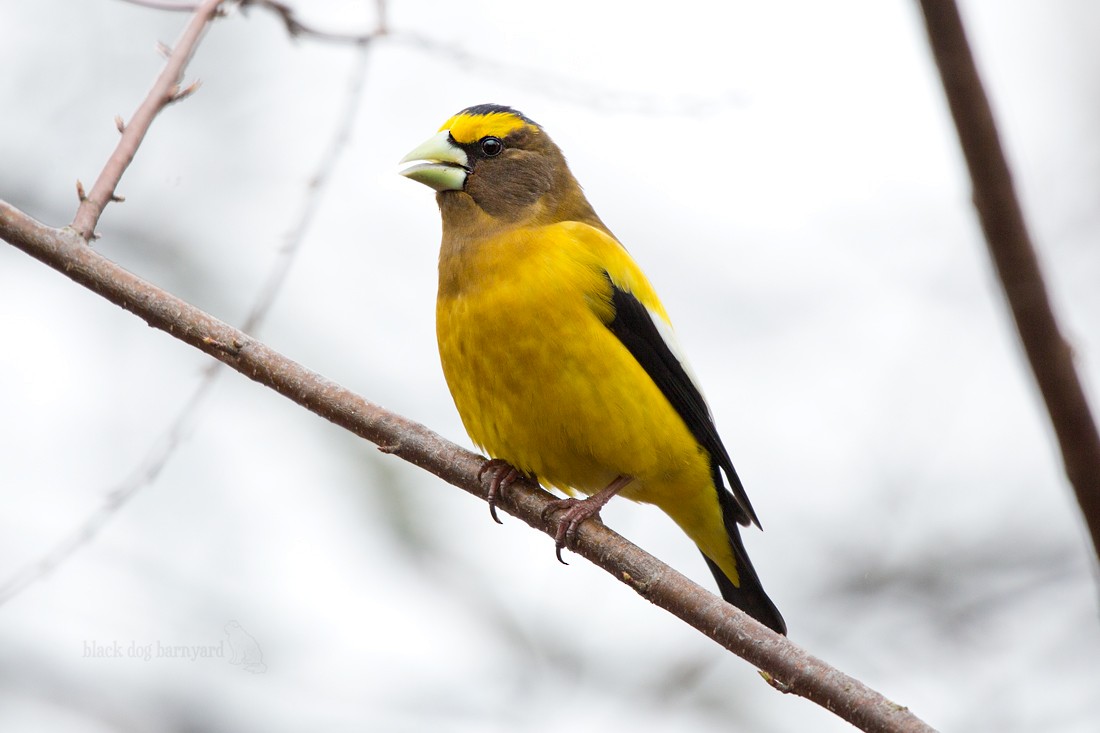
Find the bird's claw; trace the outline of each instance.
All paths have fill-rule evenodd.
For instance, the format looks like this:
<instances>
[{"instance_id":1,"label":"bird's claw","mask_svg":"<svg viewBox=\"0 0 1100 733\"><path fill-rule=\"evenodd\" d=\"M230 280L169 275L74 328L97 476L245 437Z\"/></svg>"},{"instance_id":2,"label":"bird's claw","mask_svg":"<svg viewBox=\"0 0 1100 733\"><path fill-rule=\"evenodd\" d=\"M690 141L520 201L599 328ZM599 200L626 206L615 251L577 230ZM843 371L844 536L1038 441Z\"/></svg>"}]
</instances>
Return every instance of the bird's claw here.
<instances>
[{"instance_id":1,"label":"bird's claw","mask_svg":"<svg viewBox=\"0 0 1100 733\"><path fill-rule=\"evenodd\" d=\"M580 524L590 518L598 518L603 505L596 505L588 500L573 498L557 499L551 503L542 511L541 516L544 522L549 522L552 514L562 510L562 515L556 520L557 524L555 531L555 553L559 562L568 565L561 555L563 549L574 549Z\"/></svg>"},{"instance_id":2,"label":"bird's claw","mask_svg":"<svg viewBox=\"0 0 1100 733\"><path fill-rule=\"evenodd\" d=\"M487 496L491 516L496 523L502 524L497 514L496 507L505 492L513 483L522 478L522 474L508 462L501 459L490 459L483 464L479 470L478 475L479 482L486 474L490 475Z\"/></svg>"}]
</instances>

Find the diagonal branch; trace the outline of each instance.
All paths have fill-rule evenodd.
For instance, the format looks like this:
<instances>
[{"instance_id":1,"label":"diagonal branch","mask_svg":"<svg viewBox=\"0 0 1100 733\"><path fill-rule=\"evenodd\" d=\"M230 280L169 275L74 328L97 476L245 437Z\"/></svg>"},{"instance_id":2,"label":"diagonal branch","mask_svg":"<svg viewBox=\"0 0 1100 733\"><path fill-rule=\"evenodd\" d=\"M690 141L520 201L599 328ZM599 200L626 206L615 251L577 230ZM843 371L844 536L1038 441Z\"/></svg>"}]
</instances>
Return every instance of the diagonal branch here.
<instances>
[{"instance_id":1,"label":"diagonal branch","mask_svg":"<svg viewBox=\"0 0 1100 733\"><path fill-rule=\"evenodd\" d=\"M95 228L107 204L117 199L115 191L125 171L131 163L153 120L164 107L194 91L195 85L181 91L180 84L183 72L209 23L216 17L223 0L204 0L197 8L191 20L179 38L152 90L125 125L119 124L121 134L120 141L86 197L79 182L78 188L81 192L81 201L71 227L88 242L95 237Z\"/></svg>"},{"instance_id":2,"label":"diagonal branch","mask_svg":"<svg viewBox=\"0 0 1100 733\"><path fill-rule=\"evenodd\" d=\"M1094 552L1100 552L1100 436L1074 364L1072 348L1061 334L1016 193L991 110L954 0L920 0L929 39L972 180L974 205L1030 365L1046 405L1061 450L1064 466L1091 535Z\"/></svg>"},{"instance_id":3,"label":"diagonal branch","mask_svg":"<svg viewBox=\"0 0 1100 733\"><path fill-rule=\"evenodd\" d=\"M447 441L422 426L363 399L178 298L146 282L92 250L72 228L56 229L43 225L7 203L0 200L0 237L154 326L220 360L251 379L273 389L320 416L335 423L486 501L488 493L477 477L484 459ZM630 586L649 601L669 611L726 648L761 669L775 688L810 699L865 731L927 733L934 730L903 707L816 658L712 594L596 521L581 524L576 552ZM529 484L515 483L500 507L533 527L553 536L554 528L541 515L554 500L550 494Z\"/></svg>"}]
</instances>

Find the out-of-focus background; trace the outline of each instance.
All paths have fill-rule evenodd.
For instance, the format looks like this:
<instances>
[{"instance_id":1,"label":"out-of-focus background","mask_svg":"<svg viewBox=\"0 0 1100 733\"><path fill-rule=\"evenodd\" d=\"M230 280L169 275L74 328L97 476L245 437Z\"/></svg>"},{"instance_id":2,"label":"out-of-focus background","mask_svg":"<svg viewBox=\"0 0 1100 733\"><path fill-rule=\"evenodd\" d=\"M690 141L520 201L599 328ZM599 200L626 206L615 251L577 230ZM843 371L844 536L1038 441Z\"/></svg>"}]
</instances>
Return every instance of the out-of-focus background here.
<instances>
[{"instance_id":1,"label":"out-of-focus background","mask_svg":"<svg viewBox=\"0 0 1100 733\"><path fill-rule=\"evenodd\" d=\"M300 221L321 162L354 99L349 138L326 174L290 273L257 337L368 398L468 445L435 357L433 314L439 219L430 190L396 175L396 161L458 109L483 101L511 104L541 123L562 147L595 206L661 291L766 531L747 533L748 548L795 641L946 730L1094 732L1100 714L1100 641L1095 564L1046 419L980 239L959 154L914 2L456 3L390 1L390 37L361 49L288 35L272 12L233 13L209 31L188 73L202 89L158 118L99 227L98 251L230 323L241 324ZM341 431L235 373L225 372L181 434L156 480L141 480L210 361L12 248L0 246L0 589L0 729L7 731L670 730L849 731L848 725L812 704L773 692L750 667L582 561L558 565L549 539L511 519L494 526L483 503ZM970 0L961 5L1059 313L1094 401L1100 377L1100 6L1086 0ZM129 116L162 66L154 42L172 43L188 17L110 0L41 0L0 5L0 196L53 226L72 220L76 178L89 187L115 144L114 115ZM659 511L616 500L603 515L611 526L709 587L713 583L695 549ZM339 33L367 32L378 21L373 0L291 2L303 22ZM70 554L58 550L91 521L95 536ZM103 511L116 490L137 488L119 510Z\"/></svg>"}]
</instances>

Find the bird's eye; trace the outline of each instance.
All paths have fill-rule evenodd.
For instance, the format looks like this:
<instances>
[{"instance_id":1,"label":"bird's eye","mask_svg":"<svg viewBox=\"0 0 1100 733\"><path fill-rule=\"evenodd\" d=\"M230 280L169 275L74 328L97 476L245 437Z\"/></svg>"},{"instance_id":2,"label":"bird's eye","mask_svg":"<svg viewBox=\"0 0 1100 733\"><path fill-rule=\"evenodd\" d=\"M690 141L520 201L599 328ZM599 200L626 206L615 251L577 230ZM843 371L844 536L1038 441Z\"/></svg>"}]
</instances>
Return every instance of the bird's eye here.
<instances>
[{"instance_id":1,"label":"bird's eye","mask_svg":"<svg viewBox=\"0 0 1100 733\"><path fill-rule=\"evenodd\" d=\"M494 157L503 152L504 146L502 142L499 138L490 136L483 138L480 142L480 147L483 154L487 157Z\"/></svg>"}]
</instances>

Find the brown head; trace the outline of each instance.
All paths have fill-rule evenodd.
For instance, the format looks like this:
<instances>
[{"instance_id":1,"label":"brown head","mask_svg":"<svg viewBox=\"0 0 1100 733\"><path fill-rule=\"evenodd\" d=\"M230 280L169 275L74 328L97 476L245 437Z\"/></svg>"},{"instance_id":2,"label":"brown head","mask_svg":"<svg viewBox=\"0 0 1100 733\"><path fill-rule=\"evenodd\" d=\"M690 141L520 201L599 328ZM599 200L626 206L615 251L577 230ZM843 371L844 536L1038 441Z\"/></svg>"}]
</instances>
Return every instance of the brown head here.
<instances>
[{"instance_id":1,"label":"brown head","mask_svg":"<svg viewBox=\"0 0 1100 733\"><path fill-rule=\"evenodd\" d=\"M436 190L445 228L539 225L565 221L580 221L605 229L585 198L561 151L540 126L517 111L505 106L486 104L467 108L447 120L437 134L408 154L401 162L421 161L401 173Z\"/></svg>"}]
</instances>

